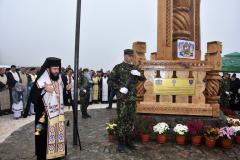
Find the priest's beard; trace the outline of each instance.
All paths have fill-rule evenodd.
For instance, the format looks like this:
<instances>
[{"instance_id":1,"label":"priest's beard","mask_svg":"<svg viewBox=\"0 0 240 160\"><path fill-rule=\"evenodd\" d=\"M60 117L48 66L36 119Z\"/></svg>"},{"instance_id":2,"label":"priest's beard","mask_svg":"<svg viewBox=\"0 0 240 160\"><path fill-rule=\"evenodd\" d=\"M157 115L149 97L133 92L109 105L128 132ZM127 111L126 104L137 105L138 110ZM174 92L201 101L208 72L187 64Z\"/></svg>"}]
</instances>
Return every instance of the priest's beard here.
<instances>
[{"instance_id":1,"label":"priest's beard","mask_svg":"<svg viewBox=\"0 0 240 160\"><path fill-rule=\"evenodd\" d=\"M58 81L59 79L59 74L57 74L55 75L50 72L50 78L54 81Z\"/></svg>"}]
</instances>

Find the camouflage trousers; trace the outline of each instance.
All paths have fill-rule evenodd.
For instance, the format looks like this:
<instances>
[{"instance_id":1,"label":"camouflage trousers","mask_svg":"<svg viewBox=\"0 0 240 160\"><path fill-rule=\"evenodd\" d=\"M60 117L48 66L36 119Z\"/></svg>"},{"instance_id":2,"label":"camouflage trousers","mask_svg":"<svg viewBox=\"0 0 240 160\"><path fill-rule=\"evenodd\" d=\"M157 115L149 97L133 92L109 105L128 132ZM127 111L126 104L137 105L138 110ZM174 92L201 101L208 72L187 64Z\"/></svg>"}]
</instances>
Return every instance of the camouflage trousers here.
<instances>
[{"instance_id":1,"label":"camouflage trousers","mask_svg":"<svg viewBox=\"0 0 240 160\"><path fill-rule=\"evenodd\" d=\"M136 102L130 101L126 101L118 100L117 105L118 124L116 125L118 125L117 129L118 135L120 138L124 138L126 136L132 136L134 128L135 114L136 114L135 112Z\"/></svg>"}]
</instances>

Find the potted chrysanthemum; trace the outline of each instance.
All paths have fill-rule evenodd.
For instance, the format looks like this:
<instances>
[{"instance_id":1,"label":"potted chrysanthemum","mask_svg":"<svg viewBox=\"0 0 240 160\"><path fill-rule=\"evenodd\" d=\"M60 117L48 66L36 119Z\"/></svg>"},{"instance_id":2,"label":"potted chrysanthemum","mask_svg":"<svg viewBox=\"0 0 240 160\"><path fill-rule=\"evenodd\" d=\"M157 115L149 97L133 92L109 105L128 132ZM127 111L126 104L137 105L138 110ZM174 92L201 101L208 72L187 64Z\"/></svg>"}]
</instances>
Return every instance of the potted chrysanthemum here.
<instances>
[{"instance_id":1,"label":"potted chrysanthemum","mask_svg":"<svg viewBox=\"0 0 240 160\"><path fill-rule=\"evenodd\" d=\"M167 139L167 135L170 129L168 124L164 122L160 122L162 123L159 123L154 126L153 125L153 129L154 133L157 133L157 141L159 144L163 144L166 143Z\"/></svg>"},{"instance_id":2,"label":"potted chrysanthemum","mask_svg":"<svg viewBox=\"0 0 240 160\"><path fill-rule=\"evenodd\" d=\"M234 131L233 127L222 127L221 129L220 127L220 131L221 143L223 148L228 149L232 148L232 139L234 138L235 134L235 129Z\"/></svg>"},{"instance_id":3,"label":"potted chrysanthemum","mask_svg":"<svg viewBox=\"0 0 240 160\"><path fill-rule=\"evenodd\" d=\"M235 140L238 145L239 143L240 145L240 126L232 126L232 128L233 128L235 132L235 137L236 135Z\"/></svg>"},{"instance_id":4,"label":"potted chrysanthemum","mask_svg":"<svg viewBox=\"0 0 240 160\"><path fill-rule=\"evenodd\" d=\"M234 126L240 126L240 120L235 118L227 118L228 124L228 126L231 126L229 127Z\"/></svg>"},{"instance_id":5,"label":"potted chrysanthemum","mask_svg":"<svg viewBox=\"0 0 240 160\"><path fill-rule=\"evenodd\" d=\"M110 142L114 140L114 136L116 135L117 124L114 120L110 120L110 122L108 123L106 123L106 129L108 133L108 138Z\"/></svg>"},{"instance_id":6,"label":"potted chrysanthemum","mask_svg":"<svg viewBox=\"0 0 240 160\"><path fill-rule=\"evenodd\" d=\"M191 141L193 145L200 145L202 140L202 138L204 131L204 125L202 123L195 120L193 120L188 122L187 121L187 125L189 132L189 133L191 136Z\"/></svg>"},{"instance_id":7,"label":"potted chrysanthemum","mask_svg":"<svg viewBox=\"0 0 240 160\"><path fill-rule=\"evenodd\" d=\"M188 127L185 125L181 124L177 124L174 128L173 130L176 134L176 144L181 145L185 145L186 141L186 135L188 132Z\"/></svg>"},{"instance_id":8,"label":"potted chrysanthemum","mask_svg":"<svg viewBox=\"0 0 240 160\"><path fill-rule=\"evenodd\" d=\"M211 126L207 126L206 128L205 126L205 134L204 132L205 139L205 143L206 147L210 148L214 148L216 143L216 141L219 137L219 128L212 128Z\"/></svg>"}]
</instances>

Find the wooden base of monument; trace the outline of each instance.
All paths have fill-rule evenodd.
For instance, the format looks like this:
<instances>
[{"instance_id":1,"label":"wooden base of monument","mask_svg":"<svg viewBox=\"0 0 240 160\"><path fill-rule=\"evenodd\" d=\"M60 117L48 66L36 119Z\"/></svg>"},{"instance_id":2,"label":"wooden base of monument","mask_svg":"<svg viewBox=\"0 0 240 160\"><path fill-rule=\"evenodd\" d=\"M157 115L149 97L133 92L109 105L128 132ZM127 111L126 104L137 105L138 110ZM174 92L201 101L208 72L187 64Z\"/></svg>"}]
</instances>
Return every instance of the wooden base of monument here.
<instances>
[{"instance_id":1,"label":"wooden base of monument","mask_svg":"<svg viewBox=\"0 0 240 160\"><path fill-rule=\"evenodd\" d=\"M176 104L172 103L163 103L145 102L141 102L137 107L137 113L142 113L157 114L176 115L183 115L200 116L204 116L219 117L220 113L220 109L219 106L213 106L209 104L191 104L185 103L179 104L181 103Z\"/></svg>"},{"instance_id":2,"label":"wooden base of monument","mask_svg":"<svg viewBox=\"0 0 240 160\"><path fill-rule=\"evenodd\" d=\"M141 67L147 80L144 83L144 88L146 91L143 96L143 101L139 102L137 106L137 112L140 113L163 114L174 115L185 115L200 116L219 117L220 113L220 108L218 102L219 97L217 96L219 88L219 76L217 72L211 72L212 66L210 62L206 61L182 61L176 60L172 61L160 60L153 61L142 61L142 65ZM184 93L187 86L178 92L168 92L169 86L165 88L157 89L159 90L163 89L167 92L155 92L155 79L157 79L160 78L163 80L168 79L172 79L172 83L183 79L193 79L195 83L194 94ZM160 82L165 84L167 82Z\"/></svg>"}]
</instances>

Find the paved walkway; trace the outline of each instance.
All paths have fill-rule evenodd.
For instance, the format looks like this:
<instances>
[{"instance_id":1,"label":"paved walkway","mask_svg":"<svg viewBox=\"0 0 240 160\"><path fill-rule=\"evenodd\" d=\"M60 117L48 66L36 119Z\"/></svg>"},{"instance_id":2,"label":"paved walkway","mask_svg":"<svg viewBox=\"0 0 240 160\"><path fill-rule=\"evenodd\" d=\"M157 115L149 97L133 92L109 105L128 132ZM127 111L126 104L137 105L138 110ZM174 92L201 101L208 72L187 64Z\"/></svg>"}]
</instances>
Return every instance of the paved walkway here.
<instances>
[{"instance_id":1,"label":"paved walkway","mask_svg":"<svg viewBox=\"0 0 240 160\"><path fill-rule=\"evenodd\" d=\"M0 143L1 143L9 136L15 131L19 128L33 121L34 120L34 116L31 116L27 118L22 118L17 120L13 119L13 115L3 115L5 116L0 116Z\"/></svg>"},{"instance_id":2,"label":"paved walkway","mask_svg":"<svg viewBox=\"0 0 240 160\"><path fill-rule=\"evenodd\" d=\"M21 127L33 121L34 121L35 117L34 115L26 118L21 118L17 120L13 119L13 115L6 115L4 116L0 116L0 143L1 143L9 136L15 131L19 129ZM92 109L102 109L106 108L107 104L93 104L95 105L90 105L89 107L90 111ZM67 113L72 111L72 109L65 108ZM113 105L113 108L117 107L115 106L117 105ZM80 106L79 109L80 111Z\"/></svg>"},{"instance_id":3,"label":"paved walkway","mask_svg":"<svg viewBox=\"0 0 240 160\"><path fill-rule=\"evenodd\" d=\"M142 145L141 143L137 142L137 150L133 151L127 150L127 153L121 154L116 151L116 143L112 143L108 142L107 138L107 134L105 130L105 123L110 119L116 117L116 110L95 109L88 112L92 115L92 119L81 119L81 116L79 116L79 120L80 132L83 150L80 152L78 147L73 147L72 142L72 113L66 113L66 119L70 119L71 125L67 129L68 151L68 155L66 159L71 160L125 160L186 160L240 160L240 146L236 146L230 150L225 150L218 147L212 150L207 149L203 145L196 147L190 145L182 146L175 145L173 141L166 143L168 144L160 145L153 142L146 145ZM2 143L0 145L0 160L35 160L34 151L34 123L32 122L22 127L13 133Z\"/></svg>"}]
</instances>

